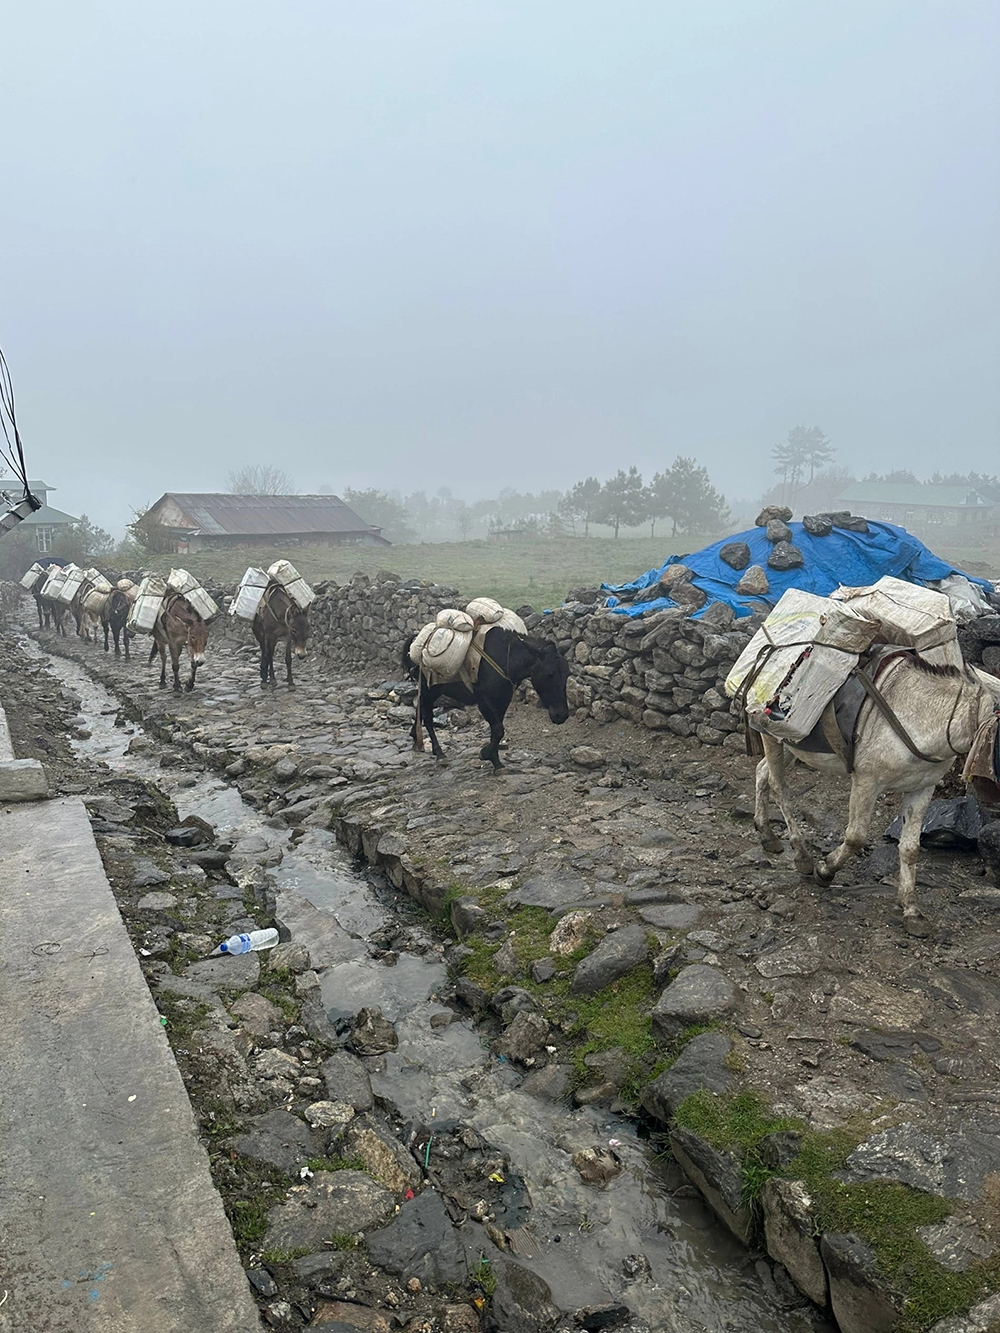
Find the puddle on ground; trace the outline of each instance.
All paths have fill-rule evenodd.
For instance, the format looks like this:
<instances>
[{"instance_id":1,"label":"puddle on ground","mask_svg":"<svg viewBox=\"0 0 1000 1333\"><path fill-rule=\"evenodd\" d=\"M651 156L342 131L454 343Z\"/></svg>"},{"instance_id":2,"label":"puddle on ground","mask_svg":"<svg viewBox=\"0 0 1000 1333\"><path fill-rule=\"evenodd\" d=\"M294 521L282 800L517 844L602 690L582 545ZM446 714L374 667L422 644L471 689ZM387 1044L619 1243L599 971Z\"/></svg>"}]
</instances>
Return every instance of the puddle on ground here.
<instances>
[{"instance_id":1,"label":"puddle on ground","mask_svg":"<svg viewBox=\"0 0 1000 1333\"><path fill-rule=\"evenodd\" d=\"M472 1024L461 1019L433 1028L430 1019L446 1009L429 997L447 981L440 958L401 952L393 967L369 956L365 938L391 919L374 892L330 834L313 829L292 846L287 830L273 828L242 800L237 790L214 775L162 768L155 761L156 746L125 754L140 729L128 722L118 726L118 701L79 664L43 652L33 640L25 639L25 651L44 659L52 673L81 701L81 724L91 735L73 742L77 752L119 771L155 782L175 803L181 816L195 812L235 839L257 836L283 851L278 868L279 913L310 948L332 1017L375 1003L397 1027L399 1050L375 1063L372 1080L375 1091L397 1103L403 1115L433 1126L454 1118L470 1124L508 1155L527 1183L532 1202L530 1253L518 1253L517 1260L546 1279L558 1304L567 1309L614 1299L624 1301L658 1333L830 1333L830 1326L812 1309L787 1310L762 1282L753 1261L697 1198L673 1197L653 1145L638 1136L635 1123L600 1108L576 1108L531 1097L519 1090L520 1075L510 1064L491 1055ZM611 1144L624 1162L623 1172L603 1191L584 1186L570 1160L575 1150ZM652 1272L633 1281L623 1277L623 1262L644 1254Z\"/></svg>"}]
</instances>

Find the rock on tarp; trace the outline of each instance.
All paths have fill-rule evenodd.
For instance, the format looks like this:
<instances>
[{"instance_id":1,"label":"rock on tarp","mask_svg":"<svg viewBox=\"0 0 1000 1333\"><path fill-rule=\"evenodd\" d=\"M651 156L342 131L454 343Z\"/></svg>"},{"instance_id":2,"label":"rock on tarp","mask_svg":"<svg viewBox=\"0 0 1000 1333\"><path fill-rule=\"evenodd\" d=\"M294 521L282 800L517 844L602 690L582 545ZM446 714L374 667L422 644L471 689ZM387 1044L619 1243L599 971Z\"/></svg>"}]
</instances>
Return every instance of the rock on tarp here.
<instances>
[{"instance_id":1,"label":"rock on tarp","mask_svg":"<svg viewBox=\"0 0 1000 1333\"><path fill-rule=\"evenodd\" d=\"M812 536L799 521L790 524L795 546L803 553L804 565L789 570L768 572L770 589L766 598L743 597L734 591L741 575L720 558L721 551L735 542L744 542L749 547L752 565L766 566L773 547L763 528L757 527L721 539L694 554L670 557L663 566L647 571L628 584L601 586L609 608L630 616L677 605L667 597L632 605L621 605L614 594L638 591L659 583L668 567L683 562L692 572L691 583L707 594L706 608L718 600L731 606L739 618L773 606L790 586L826 597L840 586L861 587L873 584L886 574L920 585L962 572L936 556L906 529L887 523L870 522L867 534L836 527L828 536ZM966 575L972 583L990 592L993 587L986 581ZM691 618L701 618L704 608Z\"/></svg>"}]
</instances>

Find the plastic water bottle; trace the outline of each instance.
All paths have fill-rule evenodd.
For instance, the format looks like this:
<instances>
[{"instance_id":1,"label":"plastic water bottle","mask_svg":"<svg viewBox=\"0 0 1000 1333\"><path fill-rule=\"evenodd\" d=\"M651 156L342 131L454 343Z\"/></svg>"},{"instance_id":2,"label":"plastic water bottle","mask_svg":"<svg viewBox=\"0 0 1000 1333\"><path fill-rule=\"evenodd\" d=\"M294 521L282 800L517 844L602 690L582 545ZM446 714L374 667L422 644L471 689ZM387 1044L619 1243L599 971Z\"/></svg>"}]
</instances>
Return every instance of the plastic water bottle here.
<instances>
[{"instance_id":1,"label":"plastic water bottle","mask_svg":"<svg viewBox=\"0 0 1000 1333\"><path fill-rule=\"evenodd\" d=\"M235 935L219 944L212 956L223 954L231 954L235 955L274 947L278 943L279 937L278 930L274 928L269 928Z\"/></svg>"}]
</instances>

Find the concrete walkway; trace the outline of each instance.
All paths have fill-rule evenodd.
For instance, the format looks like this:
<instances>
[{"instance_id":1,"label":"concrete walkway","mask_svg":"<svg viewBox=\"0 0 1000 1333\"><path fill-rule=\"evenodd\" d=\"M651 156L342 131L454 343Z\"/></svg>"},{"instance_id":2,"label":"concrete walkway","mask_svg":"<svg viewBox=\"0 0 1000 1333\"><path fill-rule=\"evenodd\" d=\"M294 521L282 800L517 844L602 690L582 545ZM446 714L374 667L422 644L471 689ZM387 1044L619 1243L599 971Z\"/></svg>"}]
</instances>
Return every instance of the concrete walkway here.
<instances>
[{"instance_id":1,"label":"concrete walkway","mask_svg":"<svg viewBox=\"0 0 1000 1333\"><path fill-rule=\"evenodd\" d=\"M0 808L0 1333L259 1333L260 1322L196 1128L184 1086L106 879L82 801L71 798Z\"/></svg>"}]
</instances>

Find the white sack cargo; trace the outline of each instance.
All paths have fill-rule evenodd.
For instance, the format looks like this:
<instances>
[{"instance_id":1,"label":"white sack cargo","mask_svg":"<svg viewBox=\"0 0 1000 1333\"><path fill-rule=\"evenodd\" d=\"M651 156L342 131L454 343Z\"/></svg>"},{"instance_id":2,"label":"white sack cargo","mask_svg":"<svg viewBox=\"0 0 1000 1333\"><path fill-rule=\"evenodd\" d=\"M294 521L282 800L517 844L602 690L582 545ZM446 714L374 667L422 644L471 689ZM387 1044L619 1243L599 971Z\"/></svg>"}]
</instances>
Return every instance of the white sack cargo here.
<instances>
[{"instance_id":1,"label":"white sack cargo","mask_svg":"<svg viewBox=\"0 0 1000 1333\"><path fill-rule=\"evenodd\" d=\"M66 578L66 570L60 567L50 567L45 582L41 585L40 595L51 600L55 600L55 593Z\"/></svg>"},{"instance_id":2,"label":"white sack cargo","mask_svg":"<svg viewBox=\"0 0 1000 1333\"><path fill-rule=\"evenodd\" d=\"M182 595L192 609L203 621L208 622L214 619L219 613L219 607L205 589L199 585Z\"/></svg>"},{"instance_id":3,"label":"white sack cargo","mask_svg":"<svg viewBox=\"0 0 1000 1333\"><path fill-rule=\"evenodd\" d=\"M229 606L229 614L246 621L253 621L259 605L270 580L268 575L264 570L254 567L249 567L243 576L237 592Z\"/></svg>"},{"instance_id":4,"label":"white sack cargo","mask_svg":"<svg viewBox=\"0 0 1000 1333\"><path fill-rule=\"evenodd\" d=\"M21 587L30 592L38 583L45 571L39 563L35 562L22 576L19 582Z\"/></svg>"},{"instance_id":5,"label":"white sack cargo","mask_svg":"<svg viewBox=\"0 0 1000 1333\"><path fill-rule=\"evenodd\" d=\"M832 598L849 606L877 624L876 641L920 650L945 644L956 636L956 624L948 598L944 593L921 587L886 575L872 586L859 588L842 587L832 594Z\"/></svg>"},{"instance_id":6,"label":"white sack cargo","mask_svg":"<svg viewBox=\"0 0 1000 1333\"><path fill-rule=\"evenodd\" d=\"M743 704L750 723L770 735L791 742L803 739L812 730L827 704L858 663L860 654L874 641L879 625L849 602L839 602L795 589L788 589L738 659L727 678L725 688L731 698L745 687Z\"/></svg>"},{"instance_id":7,"label":"white sack cargo","mask_svg":"<svg viewBox=\"0 0 1000 1333\"><path fill-rule=\"evenodd\" d=\"M103 613L110 595L110 589L106 593L98 588L91 588L84 596L82 600L83 609L95 616L100 617Z\"/></svg>"},{"instance_id":8,"label":"white sack cargo","mask_svg":"<svg viewBox=\"0 0 1000 1333\"><path fill-rule=\"evenodd\" d=\"M197 579L187 571L182 568L172 568L165 583L168 589L184 596L190 591L200 586Z\"/></svg>"},{"instance_id":9,"label":"white sack cargo","mask_svg":"<svg viewBox=\"0 0 1000 1333\"><path fill-rule=\"evenodd\" d=\"M980 586L974 584L965 576L956 573L948 576L944 579L930 582L927 586L947 595L953 617L959 623L965 623L980 616L994 614L993 608L986 598Z\"/></svg>"},{"instance_id":10,"label":"white sack cargo","mask_svg":"<svg viewBox=\"0 0 1000 1333\"><path fill-rule=\"evenodd\" d=\"M499 622L504 613L504 609L500 603L488 597L478 597L466 605L466 613L474 620L484 624L493 625Z\"/></svg>"},{"instance_id":11,"label":"white sack cargo","mask_svg":"<svg viewBox=\"0 0 1000 1333\"><path fill-rule=\"evenodd\" d=\"M315 600L316 594L291 563L286 560L277 560L267 571L270 578L282 586L295 603L303 610L308 609L309 605Z\"/></svg>"},{"instance_id":12,"label":"white sack cargo","mask_svg":"<svg viewBox=\"0 0 1000 1333\"><path fill-rule=\"evenodd\" d=\"M86 581L91 584L93 588L105 594L109 594L112 590L112 585L108 580L100 571L95 568L91 568L84 571Z\"/></svg>"},{"instance_id":13,"label":"white sack cargo","mask_svg":"<svg viewBox=\"0 0 1000 1333\"><path fill-rule=\"evenodd\" d=\"M409 650L410 660L414 666L421 667L422 657L423 650L430 638L436 631L438 627L434 622L430 622L421 629L412 641Z\"/></svg>"},{"instance_id":14,"label":"white sack cargo","mask_svg":"<svg viewBox=\"0 0 1000 1333\"><path fill-rule=\"evenodd\" d=\"M147 633L152 631L162 606L167 590L166 582L159 576L151 575L146 577L140 582L127 623L127 628L132 632Z\"/></svg>"},{"instance_id":15,"label":"white sack cargo","mask_svg":"<svg viewBox=\"0 0 1000 1333\"><path fill-rule=\"evenodd\" d=\"M436 681L454 680L460 675L473 639L474 622L466 612L456 609L445 609L438 613L435 621L423 627L411 644L410 659L425 675Z\"/></svg>"},{"instance_id":16,"label":"white sack cargo","mask_svg":"<svg viewBox=\"0 0 1000 1333\"><path fill-rule=\"evenodd\" d=\"M64 580L53 595L54 600L57 600L68 606L86 581L86 575L84 571L75 565L71 565L66 568Z\"/></svg>"},{"instance_id":17,"label":"white sack cargo","mask_svg":"<svg viewBox=\"0 0 1000 1333\"><path fill-rule=\"evenodd\" d=\"M138 592L138 586L131 580L127 578L118 579L116 586L118 590L124 593L130 602L134 602Z\"/></svg>"},{"instance_id":18,"label":"white sack cargo","mask_svg":"<svg viewBox=\"0 0 1000 1333\"><path fill-rule=\"evenodd\" d=\"M204 621L210 621L219 614L218 606L193 575L181 568L171 570L166 583L168 589L183 596L193 611Z\"/></svg>"}]
</instances>

